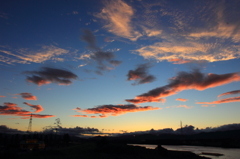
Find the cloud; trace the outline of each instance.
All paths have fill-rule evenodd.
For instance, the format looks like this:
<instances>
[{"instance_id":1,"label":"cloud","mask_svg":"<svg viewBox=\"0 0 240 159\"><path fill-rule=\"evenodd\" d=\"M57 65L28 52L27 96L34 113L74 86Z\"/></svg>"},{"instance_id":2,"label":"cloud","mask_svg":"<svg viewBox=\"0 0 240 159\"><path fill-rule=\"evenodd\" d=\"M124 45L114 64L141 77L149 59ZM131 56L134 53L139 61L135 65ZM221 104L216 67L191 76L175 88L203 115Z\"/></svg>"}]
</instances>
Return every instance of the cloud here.
<instances>
[{"instance_id":1,"label":"cloud","mask_svg":"<svg viewBox=\"0 0 240 159\"><path fill-rule=\"evenodd\" d=\"M189 109L193 107L194 106L181 105L175 107L178 108L184 108Z\"/></svg>"},{"instance_id":2,"label":"cloud","mask_svg":"<svg viewBox=\"0 0 240 159\"><path fill-rule=\"evenodd\" d=\"M37 97L32 95L31 93L20 93L18 94L14 94L17 95L22 95L20 96L26 100L37 100Z\"/></svg>"},{"instance_id":3,"label":"cloud","mask_svg":"<svg viewBox=\"0 0 240 159\"><path fill-rule=\"evenodd\" d=\"M227 103L236 102L240 102L240 96L236 97L227 98L215 101L209 102L198 102L195 104L218 104Z\"/></svg>"},{"instance_id":4,"label":"cloud","mask_svg":"<svg viewBox=\"0 0 240 159\"><path fill-rule=\"evenodd\" d=\"M129 105L104 105L98 106L94 108L82 109L76 111L81 113L88 114L99 114L99 117L102 118L110 116L116 116L124 114L131 112L137 112L141 111L156 110L161 109L161 108L149 106L139 106L131 104L127 104ZM92 118L96 117L95 115L93 116L89 116ZM74 110L76 110L75 108Z\"/></svg>"},{"instance_id":5,"label":"cloud","mask_svg":"<svg viewBox=\"0 0 240 159\"><path fill-rule=\"evenodd\" d=\"M121 0L109 0L104 3L105 6L100 13L95 15L97 17L104 20L106 23L106 25L104 27L110 32L118 36L129 39L133 41L135 41L141 36L142 36L139 32L135 30L131 23L132 23L132 19L134 15L134 11L133 8L123 1Z\"/></svg>"},{"instance_id":6,"label":"cloud","mask_svg":"<svg viewBox=\"0 0 240 159\"><path fill-rule=\"evenodd\" d=\"M50 46L42 46L41 49L37 50L30 50L26 48L16 49L10 49L8 50L0 49L0 52L4 55L0 55L0 62L2 62L8 64L20 63L21 64L40 63L45 62L43 61L51 60L55 61L62 60L62 58L55 58L61 55L69 53L69 51L52 45L48 45Z\"/></svg>"},{"instance_id":7,"label":"cloud","mask_svg":"<svg viewBox=\"0 0 240 159\"><path fill-rule=\"evenodd\" d=\"M140 98L142 99L138 98L140 99L128 99L125 101L132 103L137 104L149 102L160 102L165 103L166 101L166 99L161 99L163 98L158 99L148 98Z\"/></svg>"},{"instance_id":8,"label":"cloud","mask_svg":"<svg viewBox=\"0 0 240 159\"><path fill-rule=\"evenodd\" d=\"M14 129L10 128L5 125L0 125L0 132L3 133L18 133L23 132L17 129Z\"/></svg>"},{"instance_id":9,"label":"cloud","mask_svg":"<svg viewBox=\"0 0 240 159\"><path fill-rule=\"evenodd\" d=\"M179 101L186 102L187 100L188 99L179 98L175 99Z\"/></svg>"},{"instance_id":10,"label":"cloud","mask_svg":"<svg viewBox=\"0 0 240 159\"><path fill-rule=\"evenodd\" d=\"M32 117L35 118L43 118L56 117L53 115L49 115L33 114L32 112L25 110L24 110L20 107L16 106L18 105L14 103L7 103L7 102L3 104L3 106L0 105L0 115L6 115L21 116L21 119L29 119L32 113ZM39 105L32 105L28 103L26 104L28 105L34 108L35 110L36 108L36 112L39 112L44 109ZM27 103L23 103L25 104Z\"/></svg>"},{"instance_id":11,"label":"cloud","mask_svg":"<svg viewBox=\"0 0 240 159\"><path fill-rule=\"evenodd\" d=\"M63 127L59 127L58 129L58 133L61 134L66 134L80 136L78 135L90 134L99 133L99 130L96 128L85 127L85 128L77 126L72 128L70 126L69 128ZM54 133L56 129L55 127L50 127L52 126L48 127L45 129L44 129L43 133Z\"/></svg>"},{"instance_id":12,"label":"cloud","mask_svg":"<svg viewBox=\"0 0 240 159\"><path fill-rule=\"evenodd\" d=\"M86 115L74 115L71 117L89 117Z\"/></svg>"},{"instance_id":13,"label":"cloud","mask_svg":"<svg viewBox=\"0 0 240 159\"><path fill-rule=\"evenodd\" d=\"M219 97L227 95L239 94L240 92L240 90L234 90L236 91L232 91L224 93L223 93L217 96Z\"/></svg>"},{"instance_id":14,"label":"cloud","mask_svg":"<svg viewBox=\"0 0 240 159\"><path fill-rule=\"evenodd\" d=\"M153 82L156 78L152 75L149 75L148 73L148 69L153 66L149 63L147 63L143 64L138 65L138 67L134 70L130 70L127 75L129 81L132 80L136 81L135 82L134 84L141 84Z\"/></svg>"},{"instance_id":15,"label":"cloud","mask_svg":"<svg viewBox=\"0 0 240 159\"><path fill-rule=\"evenodd\" d=\"M84 29L82 30L84 34L81 37L81 39L87 43L88 43L88 48L93 51L92 53L87 55L82 55L84 56L80 58L89 58L97 62L97 70L98 74L101 74L101 71L109 70L114 69L110 67L106 64L110 64L113 66L117 66L122 63L120 62L122 61L114 60L115 56L116 55L112 52L108 51L104 51L99 47L96 44L96 39L92 32L91 31L87 29Z\"/></svg>"},{"instance_id":16,"label":"cloud","mask_svg":"<svg viewBox=\"0 0 240 159\"><path fill-rule=\"evenodd\" d=\"M18 104L7 102L5 102L4 105L8 107L16 107L17 105Z\"/></svg>"},{"instance_id":17,"label":"cloud","mask_svg":"<svg viewBox=\"0 0 240 159\"><path fill-rule=\"evenodd\" d=\"M34 110L34 108L36 113L40 112L44 110L42 106L40 105L33 105L26 102L22 103L25 104L31 107L32 107L33 111Z\"/></svg>"},{"instance_id":18,"label":"cloud","mask_svg":"<svg viewBox=\"0 0 240 159\"><path fill-rule=\"evenodd\" d=\"M24 74L33 75L31 76L27 76L26 80L29 82L31 82L40 86L44 84L56 83L60 85L68 85L72 84L72 82L71 80L77 79L77 75L71 72L66 70L53 68L47 67L42 67L40 71L25 71Z\"/></svg>"},{"instance_id":19,"label":"cloud","mask_svg":"<svg viewBox=\"0 0 240 159\"><path fill-rule=\"evenodd\" d=\"M5 98L7 96L4 96L0 95L0 98Z\"/></svg>"},{"instance_id":20,"label":"cloud","mask_svg":"<svg viewBox=\"0 0 240 159\"><path fill-rule=\"evenodd\" d=\"M163 61L166 60L175 64L179 64L200 62L204 62L208 61L209 62L224 61L239 58L240 56L240 46L238 45L232 45L226 46L221 44L211 43L203 44L199 42L187 40L178 41L172 40L167 40L172 42L156 42L155 44L147 46L142 47L139 49L135 50L139 55L144 57L146 59L155 59L159 61Z\"/></svg>"},{"instance_id":21,"label":"cloud","mask_svg":"<svg viewBox=\"0 0 240 159\"><path fill-rule=\"evenodd\" d=\"M196 69L189 73L187 72L179 72L178 75L170 79L169 80L169 84L164 86L153 89L146 93L136 96L135 99L127 99L126 101L130 102L134 101L134 103L141 103L155 101L159 100L161 98L173 95L185 90L193 89L201 91L210 88L212 88L223 85L233 82L240 81L240 77L239 73L232 73L219 75L210 73L206 75L200 72L200 71Z\"/></svg>"},{"instance_id":22,"label":"cloud","mask_svg":"<svg viewBox=\"0 0 240 159\"><path fill-rule=\"evenodd\" d=\"M160 3L150 2L142 2L141 10L144 14L140 19L145 22L143 24L146 31L153 26L162 31L157 36L159 40L158 42L148 44L134 51L146 59L155 59L159 61L167 61L172 62L175 64L194 63L198 61L205 62L203 61L213 62L231 60L240 58L240 48L239 44L240 40L240 23L237 16L240 12L235 6L239 5L239 2L233 1L227 4L223 1L217 1L185 2L181 5L174 6L170 1L165 3L159 2ZM134 8L137 13L139 8ZM187 6L188 10L185 10Z\"/></svg>"}]
</instances>

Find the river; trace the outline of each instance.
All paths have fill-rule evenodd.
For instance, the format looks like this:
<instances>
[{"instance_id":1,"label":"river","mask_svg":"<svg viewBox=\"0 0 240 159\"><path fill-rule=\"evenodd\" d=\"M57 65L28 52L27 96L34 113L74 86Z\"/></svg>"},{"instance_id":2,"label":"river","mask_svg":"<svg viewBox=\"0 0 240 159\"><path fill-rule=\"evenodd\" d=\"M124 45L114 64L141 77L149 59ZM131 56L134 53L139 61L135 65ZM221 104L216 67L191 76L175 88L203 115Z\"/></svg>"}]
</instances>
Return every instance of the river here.
<instances>
[{"instance_id":1,"label":"river","mask_svg":"<svg viewBox=\"0 0 240 159\"><path fill-rule=\"evenodd\" d=\"M178 145L163 145L161 146L169 150L186 151L190 151L194 153L199 155L200 154L203 152L216 153L223 154L223 156L216 156L204 155L200 155L203 156L208 157L214 159L240 159L240 149L238 148L228 148L214 147L196 146ZM139 144L130 144L128 145L140 146L145 147L149 149L154 149L158 146L157 145Z\"/></svg>"}]
</instances>

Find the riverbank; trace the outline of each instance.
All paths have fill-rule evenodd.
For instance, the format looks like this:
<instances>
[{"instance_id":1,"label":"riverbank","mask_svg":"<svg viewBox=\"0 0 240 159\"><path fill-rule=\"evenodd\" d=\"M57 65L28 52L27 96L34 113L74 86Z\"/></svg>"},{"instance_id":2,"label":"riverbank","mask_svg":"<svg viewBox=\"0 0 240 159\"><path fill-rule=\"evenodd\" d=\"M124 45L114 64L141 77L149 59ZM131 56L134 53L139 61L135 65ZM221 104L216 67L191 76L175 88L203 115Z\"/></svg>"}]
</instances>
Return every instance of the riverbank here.
<instances>
[{"instance_id":1,"label":"riverbank","mask_svg":"<svg viewBox=\"0 0 240 159\"><path fill-rule=\"evenodd\" d=\"M28 159L32 158L39 159L53 159L51 158L60 159L65 159L69 158L74 159L84 158L85 159L97 159L95 158L102 159L131 159L136 158L147 159L151 158L152 159L210 159L206 157L202 157L190 152L177 151L167 150L167 154L163 154L159 153L159 151L151 149L147 149L143 147L137 146L131 146L124 144L107 144L85 143L81 143L79 144L71 145L71 146L63 148L55 148L43 151L30 152L25 154L22 154L17 157L20 159Z\"/></svg>"}]
</instances>

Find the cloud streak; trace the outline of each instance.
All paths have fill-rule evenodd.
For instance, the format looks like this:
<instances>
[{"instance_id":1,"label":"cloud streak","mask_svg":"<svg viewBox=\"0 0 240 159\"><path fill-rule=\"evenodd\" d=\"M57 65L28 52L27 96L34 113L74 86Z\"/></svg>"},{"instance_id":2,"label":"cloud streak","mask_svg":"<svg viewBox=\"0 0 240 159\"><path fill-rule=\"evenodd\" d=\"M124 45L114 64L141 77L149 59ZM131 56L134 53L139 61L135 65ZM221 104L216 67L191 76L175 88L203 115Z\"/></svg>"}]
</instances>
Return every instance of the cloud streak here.
<instances>
[{"instance_id":1,"label":"cloud streak","mask_svg":"<svg viewBox=\"0 0 240 159\"><path fill-rule=\"evenodd\" d=\"M240 96L236 97L232 97L219 100L210 102L198 102L195 104L218 104L227 103L236 102L240 102Z\"/></svg>"},{"instance_id":2,"label":"cloud streak","mask_svg":"<svg viewBox=\"0 0 240 159\"><path fill-rule=\"evenodd\" d=\"M26 48L16 49L12 49L8 50L0 49L0 52L4 55L0 55L0 62L1 62L12 65L13 64L17 63L24 64L37 63L41 63L48 60L58 61L59 58L55 58L63 54L66 54L70 51L51 45L47 46L42 46L41 49L37 50L30 50Z\"/></svg>"},{"instance_id":3,"label":"cloud streak","mask_svg":"<svg viewBox=\"0 0 240 159\"><path fill-rule=\"evenodd\" d=\"M148 69L153 66L149 63L147 63L143 64L138 65L138 67L134 70L130 70L127 75L128 79L128 81L134 80L136 82L132 85L138 84L141 84L153 82L156 78L152 75L149 75L148 73Z\"/></svg>"},{"instance_id":4,"label":"cloud streak","mask_svg":"<svg viewBox=\"0 0 240 159\"><path fill-rule=\"evenodd\" d=\"M71 72L66 70L53 68L48 67L44 67L39 71L25 71L24 74L31 75L33 76L27 76L26 80L29 82L36 84L39 86L43 85L44 84L56 83L60 85L68 85L72 84L72 80L78 79L77 78L78 76Z\"/></svg>"},{"instance_id":5,"label":"cloud streak","mask_svg":"<svg viewBox=\"0 0 240 159\"><path fill-rule=\"evenodd\" d=\"M232 91L220 94L220 95L217 96L219 97L228 95L232 95L239 94L240 92L240 90L234 90L236 91Z\"/></svg>"},{"instance_id":6,"label":"cloud streak","mask_svg":"<svg viewBox=\"0 0 240 159\"><path fill-rule=\"evenodd\" d=\"M37 100L37 97L32 95L31 93L21 93L17 94L14 95L20 95L23 99L28 100Z\"/></svg>"},{"instance_id":7,"label":"cloud streak","mask_svg":"<svg viewBox=\"0 0 240 159\"><path fill-rule=\"evenodd\" d=\"M149 106L139 106L131 104L126 104L128 105L104 105L98 106L94 108L82 109L75 109L73 110L77 110L77 113L78 112L86 114L100 114L99 116L100 118L104 118L110 116L116 116L132 112L138 112L143 111L156 110L161 109L161 108ZM80 116L78 115L74 117L87 117L85 116ZM89 116L92 118L98 117L94 115L95 116Z\"/></svg>"},{"instance_id":8,"label":"cloud streak","mask_svg":"<svg viewBox=\"0 0 240 159\"><path fill-rule=\"evenodd\" d=\"M219 75L210 73L206 75L202 73L198 70L194 70L190 73L186 72L179 72L178 75L170 79L169 80L169 84L164 86L153 89L146 93L136 96L135 99L129 99L125 100L128 102L135 103L140 103L156 101L164 97L170 96L178 93L184 90L194 89L197 90L201 91L210 88L212 88L223 85L233 82L240 81L240 77L239 73L232 73Z\"/></svg>"},{"instance_id":9,"label":"cloud streak","mask_svg":"<svg viewBox=\"0 0 240 159\"><path fill-rule=\"evenodd\" d=\"M179 98L175 99L179 101L186 102L187 100L188 99Z\"/></svg>"}]
</instances>

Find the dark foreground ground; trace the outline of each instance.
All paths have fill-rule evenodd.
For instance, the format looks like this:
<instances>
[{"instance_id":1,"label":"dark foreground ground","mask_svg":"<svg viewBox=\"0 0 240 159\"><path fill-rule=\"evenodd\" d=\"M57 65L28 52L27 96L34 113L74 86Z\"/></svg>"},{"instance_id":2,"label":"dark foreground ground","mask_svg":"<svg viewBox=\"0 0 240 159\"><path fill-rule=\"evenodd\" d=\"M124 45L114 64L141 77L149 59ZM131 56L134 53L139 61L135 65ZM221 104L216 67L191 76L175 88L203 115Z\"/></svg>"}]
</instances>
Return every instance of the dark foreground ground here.
<instances>
[{"instance_id":1,"label":"dark foreground ground","mask_svg":"<svg viewBox=\"0 0 240 159\"><path fill-rule=\"evenodd\" d=\"M27 152L17 154L13 152L9 152L9 153L2 156L3 158L2 159L6 158L11 159L9 158L26 159L33 159L31 158L38 159L208 159L205 157L201 157L190 152L171 151L167 151L161 152L157 150L145 149L147 148L135 146L130 146L122 144L111 144L101 145L94 143L80 143L82 144L77 144L71 145L67 147L61 148L50 148L46 150Z\"/></svg>"}]
</instances>

